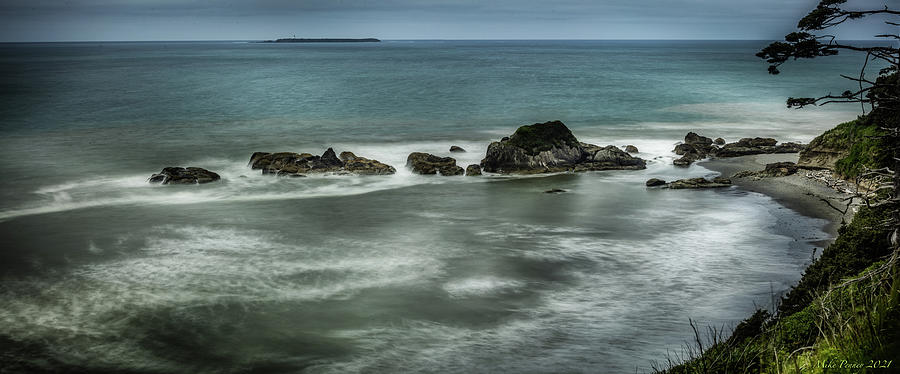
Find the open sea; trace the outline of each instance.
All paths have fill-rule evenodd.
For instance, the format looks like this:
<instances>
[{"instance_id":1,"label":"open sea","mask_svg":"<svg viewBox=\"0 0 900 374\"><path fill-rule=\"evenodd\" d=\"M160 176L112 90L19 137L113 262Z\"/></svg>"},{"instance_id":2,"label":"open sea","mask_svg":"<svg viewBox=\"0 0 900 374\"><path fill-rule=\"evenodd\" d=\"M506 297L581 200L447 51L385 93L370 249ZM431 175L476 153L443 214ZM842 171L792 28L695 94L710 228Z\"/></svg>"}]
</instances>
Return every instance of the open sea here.
<instances>
[{"instance_id":1,"label":"open sea","mask_svg":"<svg viewBox=\"0 0 900 374\"><path fill-rule=\"evenodd\" d=\"M733 141L747 135L803 142L860 112L851 105L788 111L783 104L787 96L814 96L851 88L838 74L855 74L864 57L852 54L786 64L779 76L767 75L765 62L753 56L766 41L387 41L361 44L264 44L240 42L180 42L0 44L0 366L11 372L254 373L641 373L692 338L689 318L703 325L731 327L798 280L820 240L827 239L822 220L804 217L762 195L733 188L701 191L646 189L643 181L712 175L700 165L672 167L674 145L689 131ZM414 150L448 157L451 144L469 151L453 155L463 167L483 158L487 146L522 125L561 119L581 141L602 145L636 145L649 162L647 170L528 176L441 177L413 175L403 165ZM324 152L328 147L391 164L399 171L392 176L271 177L248 168L249 155L256 151ZM224 180L201 186L159 186L146 179L166 166L199 166L218 172ZM568 193L545 194L553 187Z\"/></svg>"}]
</instances>

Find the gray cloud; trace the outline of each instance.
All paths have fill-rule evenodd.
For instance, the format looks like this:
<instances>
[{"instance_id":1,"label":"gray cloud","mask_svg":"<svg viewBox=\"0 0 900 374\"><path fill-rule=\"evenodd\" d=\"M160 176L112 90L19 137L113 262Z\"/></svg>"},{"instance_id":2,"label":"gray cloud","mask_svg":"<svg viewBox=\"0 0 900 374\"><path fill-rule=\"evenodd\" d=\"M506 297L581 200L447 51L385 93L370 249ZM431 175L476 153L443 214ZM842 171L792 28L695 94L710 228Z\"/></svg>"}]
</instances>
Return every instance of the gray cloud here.
<instances>
[{"instance_id":1,"label":"gray cloud","mask_svg":"<svg viewBox=\"0 0 900 374\"><path fill-rule=\"evenodd\" d=\"M157 40L262 39L294 34L312 37L344 37L373 36L388 39L454 38L475 39L507 38L634 39L774 39L793 29L797 19L815 6L817 0L756 0L752 2L731 0L564 0L550 1L528 0L383 0L270 0L248 1L226 0L70 0L66 1L36 0L5 0L0 3L0 40L11 41L44 40ZM876 32L870 27L849 29L852 38L868 37ZM861 7L884 6L883 0L855 0Z\"/></svg>"}]
</instances>

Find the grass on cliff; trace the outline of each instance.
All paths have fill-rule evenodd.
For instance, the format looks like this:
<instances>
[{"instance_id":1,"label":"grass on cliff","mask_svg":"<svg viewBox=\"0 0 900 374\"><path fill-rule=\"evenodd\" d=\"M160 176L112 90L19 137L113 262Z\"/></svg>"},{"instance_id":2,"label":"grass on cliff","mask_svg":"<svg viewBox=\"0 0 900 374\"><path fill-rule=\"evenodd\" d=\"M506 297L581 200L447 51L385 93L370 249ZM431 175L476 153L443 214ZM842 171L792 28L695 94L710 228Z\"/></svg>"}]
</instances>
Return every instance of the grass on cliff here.
<instances>
[{"instance_id":1,"label":"grass on cliff","mask_svg":"<svg viewBox=\"0 0 900 374\"><path fill-rule=\"evenodd\" d=\"M862 116L855 120L843 123L815 138L809 146L819 146L839 150L847 150L848 155L837 161L835 167L835 171L842 176L849 179L855 178L863 172L865 167L874 169L888 165L890 160L890 154L884 151L886 148L878 136L884 135L884 131L878 128L871 116Z\"/></svg>"},{"instance_id":2,"label":"grass on cliff","mask_svg":"<svg viewBox=\"0 0 900 374\"><path fill-rule=\"evenodd\" d=\"M814 373L833 372L848 373L871 372L891 372L883 369L848 368L849 364L874 365L879 360L894 360L889 368L896 370L900 365L900 272L896 252L891 251L886 230L880 225L891 210L883 206L876 208L863 208L850 224L841 229L840 235L806 271L799 285L786 296L774 316L767 311L760 310L739 324L728 338L722 331L710 328L703 335L695 328L695 341L655 370L662 373Z\"/></svg>"}]
</instances>

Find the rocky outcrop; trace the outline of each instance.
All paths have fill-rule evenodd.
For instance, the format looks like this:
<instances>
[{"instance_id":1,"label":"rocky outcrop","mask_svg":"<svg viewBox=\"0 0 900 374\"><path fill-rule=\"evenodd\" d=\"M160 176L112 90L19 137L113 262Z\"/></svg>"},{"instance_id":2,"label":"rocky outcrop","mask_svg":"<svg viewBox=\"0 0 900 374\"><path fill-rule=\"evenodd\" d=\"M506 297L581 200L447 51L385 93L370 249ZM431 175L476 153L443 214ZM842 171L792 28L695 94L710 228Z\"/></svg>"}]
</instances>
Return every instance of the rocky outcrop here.
<instances>
[{"instance_id":1,"label":"rocky outcrop","mask_svg":"<svg viewBox=\"0 0 900 374\"><path fill-rule=\"evenodd\" d=\"M380 162L376 160L356 156L350 152L342 152L340 160L344 163L343 170L350 173L360 175L386 175L393 174L397 171L393 167Z\"/></svg>"},{"instance_id":2,"label":"rocky outcrop","mask_svg":"<svg viewBox=\"0 0 900 374\"><path fill-rule=\"evenodd\" d=\"M159 173L151 175L148 181L151 183L157 183L166 185L171 184L202 184L217 181L221 179L218 174L202 168L194 167L166 167Z\"/></svg>"},{"instance_id":3,"label":"rocky outcrop","mask_svg":"<svg viewBox=\"0 0 900 374\"><path fill-rule=\"evenodd\" d=\"M633 145L626 145L624 149L625 151L626 152L631 154L638 153L639 153L639 151L637 147Z\"/></svg>"},{"instance_id":4,"label":"rocky outcrop","mask_svg":"<svg viewBox=\"0 0 900 374\"><path fill-rule=\"evenodd\" d=\"M455 145L450 147L449 151L453 153L462 153L467 151L461 147Z\"/></svg>"},{"instance_id":5,"label":"rocky outcrop","mask_svg":"<svg viewBox=\"0 0 900 374\"><path fill-rule=\"evenodd\" d=\"M717 188L728 187L732 185L731 180L723 177L716 177L711 180L704 178L694 178L677 180L668 184L667 188L674 189L689 189L712 188Z\"/></svg>"},{"instance_id":6,"label":"rocky outcrop","mask_svg":"<svg viewBox=\"0 0 900 374\"><path fill-rule=\"evenodd\" d=\"M634 157L614 146L602 147L590 144L579 142L567 127L560 120L523 126L511 136L500 141L491 143L488 147L485 158L481 162L482 167L486 172L524 174L569 171L610 170L612 169L627 170L643 169L647 166L644 160Z\"/></svg>"},{"instance_id":7,"label":"rocky outcrop","mask_svg":"<svg viewBox=\"0 0 900 374\"><path fill-rule=\"evenodd\" d=\"M449 157L441 157L426 153L418 152L413 152L408 157L406 166L411 169L414 173L428 175L439 174L444 176L463 175L464 169L456 164L456 159Z\"/></svg>"},{"instance_id":8,"label":"rocky outcrop","mask_svg":"<svg viewBox=\"0 0 900 374\"><path fill-rule=\"evenodd\" d=\"M693 132L689 132L685 137L683 143L676 145L674 152L682 157L673 161L673 164L677 166L687 166L696 161L706 158L715 153L718 148L713 145L713 140L707 137L699 135Z\"/></svg>"},{"instance_id":9,"label":"rocky outcrop","mask_svg":"<svg viewBox=\"0 0 900 374\"><path fill-rule=\"evenodd\" d=\"M660 179L656 178L652 178L648 180L645 183L647 187L652 187L665 185L667 184L665 180Z\"/></svg>"},{"instance_id":10,"label":"rocky outcrop","mask_svg":"<svg viewBox=\"0 0 900 374\"><path fill-rule=\"evenodd\" d=\"M557 188L555 188L548 190L544 191L545 193L554 194L563 193L567 192L566 190Z\"/></svg>"},{"instance_id":11,"label":"rocky outcrop","mask_svg":"<svg viewBox=\"0 0 900 374\"><path fill-rule=\"evenodd\" d=\"M716 157L734 157L761 154L784 153L795 153L799 152L805 148L803 145L791 142L778 144L776 140L772 138L758 138L743 138L737 142L733 143L728 143L716 152Z\"/></svg>"},{"instance_id":12,"label":"rocky outcrop","mask_svg":"<svg viewBox=\"0 0 900 374\"><path fill-rule=\"evenodd\" d=\"M307 153L281 152L277 153L257 152L252 155L249 163L251 168L255 170L261 170L263 174L285 175L292 176L303 176L307 174L325 173L371 175L393 174L397 171L392 167L375 160L358 157L351 152L342 152L339 159L332 148L328 148L320 157Z\"/></svg>"},{"instance_id":13,"label":"rocky outcrop","mask_svg":"<svg viewBox=\"0 0 900 374\"><path fill-rule=\"evenodd\" d=\"M781 177L791 175L797 173L799 169L795 163L791 162L780 162L776 163L771 163L766 165L764 170L758 171L742 171L737 173L732 177L737 178L750 178L757 179L769 177Z\"/></svg>"},{"instance_id":14,"label":"rocky outcrop","mask_svg":"<svg viewBox=\"0 0 900 374\"><path fill-rule=\"evenodd\" d=\"M481 169L480 165L476 164L472 164L468 165L465 171L465 175L468 176L478 176L482 175Z\"/></svg>"},{"instance_id":15,"label":"rocky outcrop","mask_svg":"<svg viewBox=\"0 0 900 374\"><path fill-rule=\"evenodd\" d=\"M734 157L760 154L783 153L796 153L804 149L804 145L790 142L779 144L774 138L743 138L736 142L725 144L724 139L718 138L714 141L707 137L701 136L690 131L685 137L684 143L677 144L673 152L682 157L673 161L674 166L687 166L696 161L709 157Z\"/></svg>"}]
</instances>

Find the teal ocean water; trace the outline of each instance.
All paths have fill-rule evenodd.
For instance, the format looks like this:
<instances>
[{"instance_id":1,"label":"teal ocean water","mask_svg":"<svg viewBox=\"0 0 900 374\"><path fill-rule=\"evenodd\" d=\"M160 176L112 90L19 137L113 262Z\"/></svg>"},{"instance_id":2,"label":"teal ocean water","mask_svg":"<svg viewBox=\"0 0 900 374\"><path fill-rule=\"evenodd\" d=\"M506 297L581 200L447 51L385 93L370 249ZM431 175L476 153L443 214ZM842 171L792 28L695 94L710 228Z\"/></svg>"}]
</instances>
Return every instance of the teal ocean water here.
<instances>
[{"instance_id":1,"label":"teal ocean water","mask_svg":"<svg viewBox=\"0 0 900 374\"><path fill-rule=\"evenodd\" d=\"M362 44L263 44L239 42L0 44L0 281L0 366L31 371L344 373L349 372L582 373L644 371L691 336L688 318L718 326L734 324L799 279L825 223L785 209L767 197L735 188L713 191L646 190L642 182L651 177L671 179L712 174L701 165L673 168L671 148L690 130L731 141L746 135L804 142L858 112L852 106L788 110L782 105L787 96L814 96L847 88L838 74L854 74L863 57L851 55L786 65L781 76L768 76L765 63L753 56L764 41L388 41ZM650 162L646 170L521 177L435 177L414 175L404 168L406 156L413 150L447 156L450 144L469 151L454 155L462 166L480 161L489 142L510 134L520 125L559 119L566 123L580 140L595 144L636 145ZM392 176L329 176L289 179L264 176L246 166L254 151L322 152L328 147L387 162L399 170ZM203 186L150 186L146 178L166 166L199 166L221 173L223 181ZM567 189L565 194L543 194L549 188Z\"/></svg>"}]
</instances>

